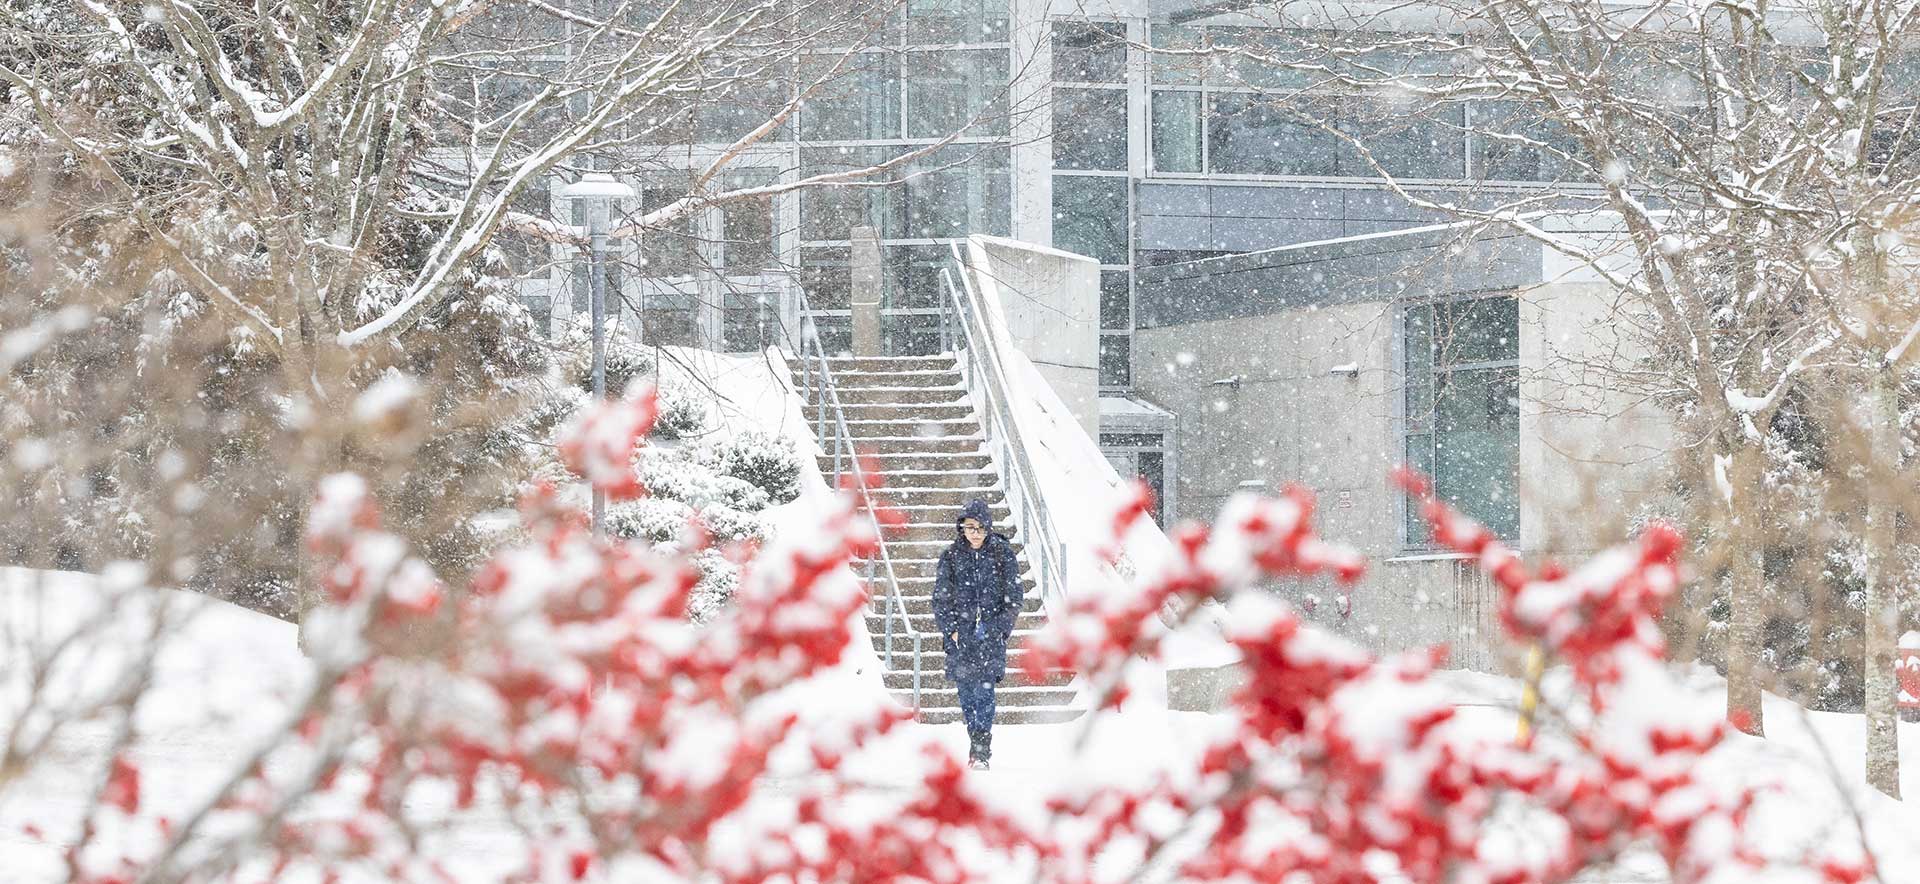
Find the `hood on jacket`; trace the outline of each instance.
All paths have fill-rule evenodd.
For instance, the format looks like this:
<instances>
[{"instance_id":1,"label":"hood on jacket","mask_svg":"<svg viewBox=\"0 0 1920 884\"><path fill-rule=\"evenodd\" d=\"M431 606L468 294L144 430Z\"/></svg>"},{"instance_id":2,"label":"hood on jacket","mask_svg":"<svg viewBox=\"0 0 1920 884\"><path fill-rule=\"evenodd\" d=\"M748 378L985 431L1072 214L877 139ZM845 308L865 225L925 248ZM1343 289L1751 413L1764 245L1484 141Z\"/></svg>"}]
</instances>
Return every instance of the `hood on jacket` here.
<instances>
[{"instance_id":1,"label":"hood on jacket","mask_svg":"<svg viewBox=\"0 0 1920 884\"><path fill-rule=\"evenodd\" d=\"M984 501L976 498L965 504L960 514L955 521L956 538L965 538L960 529L961 524L968 518L972 518L978 521L987 531L991 536L994 527L990 509Z\"/></svg>"}]
</instances>

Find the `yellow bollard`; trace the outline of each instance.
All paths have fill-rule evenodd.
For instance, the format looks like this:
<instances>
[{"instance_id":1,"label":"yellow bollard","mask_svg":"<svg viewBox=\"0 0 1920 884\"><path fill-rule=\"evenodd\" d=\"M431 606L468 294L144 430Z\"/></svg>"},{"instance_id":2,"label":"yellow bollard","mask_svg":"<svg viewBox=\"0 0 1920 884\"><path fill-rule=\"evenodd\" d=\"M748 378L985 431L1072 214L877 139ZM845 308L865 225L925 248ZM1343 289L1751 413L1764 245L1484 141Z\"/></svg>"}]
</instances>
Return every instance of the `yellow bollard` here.
<instances>
[{"instance_id":1,"label":"yellow bollard","mask_svg":"<svg viewBox=\"0 0 1920 884\"><path fill-rule=\"evenodd\" d=\"M1528 652L1516 741L1519 746L1523 748L1530 746L1534 728L1533 724L1539 699L1539 685L1543 676L1545 659L1541 646L1536 643L1530 647Z\"/></svg>"}]
</instances>

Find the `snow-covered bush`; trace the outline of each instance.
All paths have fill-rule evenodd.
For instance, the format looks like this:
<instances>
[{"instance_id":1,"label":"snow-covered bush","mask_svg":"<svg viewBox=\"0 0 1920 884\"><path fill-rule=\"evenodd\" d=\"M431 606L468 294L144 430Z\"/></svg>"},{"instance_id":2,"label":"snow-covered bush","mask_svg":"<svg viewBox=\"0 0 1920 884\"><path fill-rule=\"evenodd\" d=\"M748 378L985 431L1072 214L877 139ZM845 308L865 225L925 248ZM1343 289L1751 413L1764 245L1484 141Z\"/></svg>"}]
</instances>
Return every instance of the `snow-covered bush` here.
<instances>
[{"instance_id":1,"label":"snow-covered bush","mask_svg":"<svg viewBox=\"0 0 1920 884\"><path fill-rule=\"evenodd\" d=\"M691 560L699 575L688 602L688 614L693 623L702 625L710 623L732 605L740 580L740 568L718 549L707 547L695 552Z\"/></svg>"},{"instance_id":2,"label":"snow-covered bush","mask_svg":"<svg viewBox=\"0 0 1920 884\"><path fill-rule=\"evenodd\" d=\"M799 481L801 465L795 447L790 440L757 431L747 431L717 445L717 454L721 467L726 475L747 481L765 492L773 504L783 504L798 498L800 492Z\"/></svg>"},{"instance_id":3,"label":"snow-covered bush","mask_svg":"<svg viewBox=\"0 0 1920 884\"><path fill-rule=\"evenodd\" d=\"M659 387L660 414L653 431L657 438L669 440L690 439L705 433L709 430L712 418L710 410L702 393L677 382L668 382Z\"/></svg>"},{"instance_id":4,"label":"snow-covered bush","mask_svg":"<svg viewBox=\"0 0 1920 884\"><path fill-rule=\"evenodd\" d=\"M759 512L769 505L767 493L745 480L719 474L708 450L696 449L662 449L649 452L643 459L639 468L640 480L654 495L680 501L698 509L722 506L749 513Z\"/></svg>"},{"instance_id":5,"label":"snow-covered bush","mask_svg":"<svg viewBox=\"0 0 1920 884\"><path fill-rule=\"evenodd\" d=\"M759 541L767 539L765 520L753 512L725 505L712 505L699 510L699 517L702 524L717 542L734 542Z\"/></svg>"},{"instance_id":6,"label":"snow-covered bush","mask_svg":"<svg viewBox=\"0 0 1920 884\"><path fill-rule=\"evenodd\" d=\"M695 513L692 507L679 501L662 497L648 497L607 507L605 529L610 536L647 541L657 546L676 547L683 543L688 532L688 526Z\"/></svg>"},{"instance_id":7,"label":"snow-covered bush","mask_svg":"<svg viewBox=\"0 0 1920 884\"><path fill-rule=\"evenodd\" d=\"M611 397L619 397L634 379L655 375L657 365L652 349L635 340L622 329L616 328L604 336L604 365L605 387ZM563 355L560 367L570 385L584 393L592 393L591 330L583 323L568 323L557 336L556 347Z\"/></svg>"}]
</instances>

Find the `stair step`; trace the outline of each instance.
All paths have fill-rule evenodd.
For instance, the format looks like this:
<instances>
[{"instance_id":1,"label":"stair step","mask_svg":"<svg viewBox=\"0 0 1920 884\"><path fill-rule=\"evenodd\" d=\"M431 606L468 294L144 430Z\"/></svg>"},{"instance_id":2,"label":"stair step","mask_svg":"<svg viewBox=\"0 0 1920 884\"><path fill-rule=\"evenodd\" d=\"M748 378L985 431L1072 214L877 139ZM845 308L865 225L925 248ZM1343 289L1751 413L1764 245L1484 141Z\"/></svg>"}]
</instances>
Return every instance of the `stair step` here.
<instances>
[{"instance_id":1,"label":"stair step","mask_svg":"<svg viewBox=\"0 0 1920 884\"><path fill-rule=\"evenodd\" d=\"M909 617L932 616L931 596L910 596L902 592L901 605L908 613ZM1023 596L1022 605L1022 613L1036 613L1041 612L1044 602L1029 586ZM876 617L883 617L890 606L882 589L878 590L869 606L869 615ZM1016 625L1026 628L1024 618ZM916 618L916 626L920 625Z\"/></svg>"},{"instance_id":2,"label":"stair step","mask_svg":"<svg viewBox=\"0 0 1920 884\"><path fill-rule=\"evenodd\" d=\"M951 544L951 539L945 540L889 540L887 551L896 566L906 561L926 559L938 559ZM1024 551L1024 543L1011 543L1017 556ZM1021 567L1023 574L1031 566L1022 560Z\"/></svg>"},{"instance_id":3,"label":"stair step","mask_svg":"<svg viewBox=\"0 0 1920 884\"><path fill-rule=\"evenodd\" d=\"M975 452L946 452L930 453L918 452L888 453L870 449L856 441L854 450L874 460L878 470L888 474L887 485L911 486L913 483L895 478L894 474L919 475L971 474L993 469L993 463L987 454ZM830 470L834 459L833 454L816 455L818 463ZM979 485L991 485L996 483L998 475L991 475Z\"/></svg>"},{"instance_id":4,"label":"stair step","mask_svg":"<svg viewBox=\"0 0 1920 884\"><path fill-rule=\"evenodd\" d=\"M1040 707L1020 707L996 706L995 725L1052 724L1071 722L1085 714L1085 710L1080 708ZM961 713L959 709L923 708L918 717L919 722L927 724L947 724L961 721Z\"/></svg>"},{"instance_id":5,"label":"stair step","mask_svg":"<svg viewBox=\"0 0 1920 884\"><path fill-rule=\"evenodd\" d=\"M1031 678L1022 670L1010 670L1000 684L1001 688L1016 687L1064 687L1072 683L1074 673L1067 670L1058 670L1045 673L1037 680ZM921 688L923 692L930 690L952 690L954 685L946 677L943 671L927 671L921 673ZM900 670L883 672L883 682L886 687L911 691L913 684L913 672Z\"/></svg>"},{"instance_id":6,"label":"stair step","mask_svg":"<svg viewBox=\"0 0 1920 884\"><path fill-rule=\"evenodd\" d=\"M918 612L908 607L908 619L914 628L921 632L937 633L938 625L929 607ZM1038 631L1047 625L1046 615L1036 609L1023 612L1015 620L1016 631ZM868 628L870 633L885 634L887 619L885 605L876 604L869 607ZM893 620L895 630L903 629L897 615Z\"/></svg>"},{"instance_id":7,"label":"stair step","mask_svg":"<svg viewBox=\"0 0 1920 884\"><path fill-rule=\"evenodd\" d=\"M887 404L865 403L856 404L843 401L842 405L845 418L850 421L863 420L901 420L924 421L932 420L953 421L974 419L972 404L965 401L941 404Z\"/></svg>"},{"instance_id":8,"label":"stair step","mask_svg":"<svg viewBox=\"0 0 1920 884\"><path fill-rule=\"evenodd\" d=\"M944 454L955 455L968 455L981 453L986 440L978 435L956 436L902 437L854 437L854 449L860 453L882 456ZM831 451L826 455L819 455L822 459L831 460Z\"/></svg>"},{"instance_id":9,"label":"stair step","mask_svg":"<svg viewBox=\"0 0 1920 884\"><path fill-rule=\"evenodd\" d=\"M939 490L964 489L980 489L997 490L998 473L988 472L985 465L976 465L964 471L954 470L926 469L922 464L908 464L908 469L897 469L882 461L876 470L884 479L881 491L889 488ZM823 473L831 473L832 464L830 459L822 465Z\"/></svg>"},{"instance_id":10,"label":"stair step","mask_svg":"<svg viewBox=\"0 0 1920 884\"><path fill-rule=\"evenodd\" d=\"M965 401L966 391L954 385L954 387L873 387L858 389L843 389L838 391L838 398L843 406L862 404L951 404ZM808 405L820 403L822 397L820 391L812 389L802 390L802 396Z\"/></svg>"},{"instance_id":11,"label":"stair step","mask_svg":"<svg viewBox=\"0 0 1920 884\"><path fill-rule=\"evenodd\" d=\"M845 371L835 370L833 379L836 387L843 393L852 390L875 388L940 387L957 387L963 383L958 371L946 370L907 371Z\"/></svg>"},{"instance_id":12,"label":"stair step","mask_svg":"<svg viewBox=\"0 0 1920 884\"><path fill-rule=\"evenodd\" d=\"M867 357L846 357L830 356L827 360L829 370L837 373L843 370L852 371L895 371L952 370L957 366L953 356ZM787 361L790 369L799 374L802 370L802 361L790 357Z\"/></svg>"},{"instance_id":13,"label":"stair step","mask_svg":"<svg viewBox=\"0 0 1920 884\"><path fill-rule=\"evenodd\" d=\"M996 707L1064 707L1073 702L1077 691L1071 688L1039 686L1035 687L1009 687L1002 685L995 690ZM959 708L958 693L956 689L930 690L923 687L919 696L921 709ZM902 690L895 689L890 692L896 701L911 705L914 698L912 689Z\"/></svg>"},{"instance_id":14,"label":"stair step","mask_svg":"<svg viewBox=\"0 0 1920 884\"><path fill-rule=\"evenodd\" d=\"M925 523L910 522L905 526L887 530L885 536L889 541L910 542L923 542L930 541L951 542L958 537L952 520L942 520L937 522ZM1020 535L1016 525L1002 523L996 520L993 530L1012 541Z\"/></svg>"},{"instance_id":15,"label":"stair step","mask_svg":"<svg viewBox=\"0 0 1920 884\"><path fill-rule=\"evenodd\" d=\"M938 525L943 527L950 533L955 519L959 517L959 508L941 505L909 503L893 503L890 508L906 520L905 524L915 526ZM997 530L1003 530L1012 524L1010 509L1004 502L989 502L989 511L994 520Z\"/></svg>"},{"instance_id":16,"label":"stair step","mask_svg":"<svg viewBox=\"0 0 1920 884\"><path fill-rule=\"evenodd\" d=\"M904 583L913 578L924 578L931 580L937 572L937 559L931 558L908 559L895 557L892 561L894 575ZM1032 573L1032 564L1023 558L1020 562L1020 573L1024 578ZM881 567L876 563L876 571Z\"/></svg>"},{"instance_id":17,"label":"stair step","mask_svg":"<svg viewBox=\"0 0 1920 884\"><path fill-rule=\"evenodd\" d=\"M933 439L957 437L978 438L981 431L977 422L968 418L959 420L887 420L847 421L848 430L858 445L860 440L867 438L910 438ZM832 441L836 428L830 426L828 443Z\"/></svg>"},{"instance_id":18,"label":"stair step","mask_svg":"<svg viewBox=\"0 0 1920 884\"><path fill-rule=\"evenodd\" d=\"M957 517L960 509L970 501L976 499L982 500L991 507L1006 503L1005 491L994 487L951 488L897 487L889 485L872 491L873 496L884 503L895 506L950 507L953 514L950 518ZM1001 520L996 515L996 522Z\"/></svg>"},{"instance_id":19,"label":"stair step","mask_svg":"<svg viewBox=\"0 0 1920 884\"><path fill-rule=\"evenodd\" d=\"M922 657L929 668L936 669L944 667L945 655L937 635L928 631L923 633ZM911 669L914 638L910 634L895 633L892 637L892 645L895 652L895 667ZM1008 650L1008 665L1010 669L1020 665L1015 659L1025 652L1025 644L1037 632L1032 630L1017 630L1009 637ZM875 650L884 656L887 646L887 636L883 633L875 632L870 626L869 630L871 642Z\"/></svg>"},{"instance_id":20,"label":"stair step","mask_svg":"<svg viewBox=\"0 0 1920 884\"><path fill-rule=\"evenodd\" d=\"M903 598L910 601L916 598L929 598L931 593L935 577L927 576L897 574L899 585ZM1021 582L1029 598L1038 597L1032 594L1037 585L1030 569L1023 568Z\"/></svg>"}]
</instances>

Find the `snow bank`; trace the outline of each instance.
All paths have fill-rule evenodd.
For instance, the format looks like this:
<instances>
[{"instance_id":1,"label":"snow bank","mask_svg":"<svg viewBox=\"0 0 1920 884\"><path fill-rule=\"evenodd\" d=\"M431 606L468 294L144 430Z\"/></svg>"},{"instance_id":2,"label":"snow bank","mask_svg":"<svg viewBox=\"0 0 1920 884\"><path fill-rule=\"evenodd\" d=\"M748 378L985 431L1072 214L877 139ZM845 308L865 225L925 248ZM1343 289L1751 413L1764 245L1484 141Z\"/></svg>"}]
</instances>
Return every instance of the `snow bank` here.
<instances>
[{"instance_id":1,"label":"snow bank","mask_svg":"<svg viewBox=\"0 0 1920 884\"><path fill-rule=\"evenodd\" d=\"M29 753L17 779L0 778L0 878L9 881L64 881L63 847L77 840L80 814L110 759L121 719L112 696L151 663L151 682L135 709L130 758L142 771L143 811L177 817L204 801L249 750L283 726L292 699L311 685L313 666L298 652L294 625L194 593L151 588L139 567L125 564L110 567L103 576L0 567L0 742L46 740L42 750ZM32 661L51 662L47 683L35 690L31 683Z\"/></svg>"}]
</instances>

